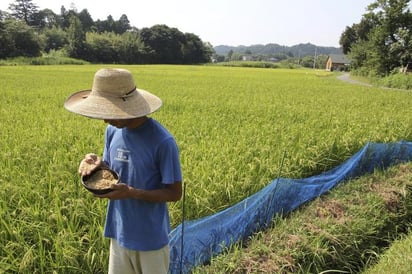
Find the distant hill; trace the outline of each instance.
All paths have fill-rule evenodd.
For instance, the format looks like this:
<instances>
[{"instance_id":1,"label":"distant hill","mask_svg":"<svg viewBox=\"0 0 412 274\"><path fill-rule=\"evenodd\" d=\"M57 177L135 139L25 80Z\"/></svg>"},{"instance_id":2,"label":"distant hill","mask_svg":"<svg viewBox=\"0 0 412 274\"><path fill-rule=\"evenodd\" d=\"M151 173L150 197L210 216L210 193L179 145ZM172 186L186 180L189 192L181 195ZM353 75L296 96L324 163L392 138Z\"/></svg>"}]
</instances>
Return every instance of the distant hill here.
<instances>
[{"instance_id":1,"label":"distant hill","mask_svg":"<svg viewBox=\"0 0 412 274\"><path fill-rule=\"evenodd\" d=\"M240 53L244 53L247 51L257 55L261 54L266 55L273 54L271 55L282 54L286 54L290 56L296 57L311 56L317 55L342 54L342 48L317 46L313 44L308 43L304 44L300 44L292 46L283 46L278 44L274 44L270 44L262 45L260 44L248 46L229 46L223 45L215 46L214 48L217 54L220 55L226 56L231 49L234 52Z\"/></svg>"}]
</instances>

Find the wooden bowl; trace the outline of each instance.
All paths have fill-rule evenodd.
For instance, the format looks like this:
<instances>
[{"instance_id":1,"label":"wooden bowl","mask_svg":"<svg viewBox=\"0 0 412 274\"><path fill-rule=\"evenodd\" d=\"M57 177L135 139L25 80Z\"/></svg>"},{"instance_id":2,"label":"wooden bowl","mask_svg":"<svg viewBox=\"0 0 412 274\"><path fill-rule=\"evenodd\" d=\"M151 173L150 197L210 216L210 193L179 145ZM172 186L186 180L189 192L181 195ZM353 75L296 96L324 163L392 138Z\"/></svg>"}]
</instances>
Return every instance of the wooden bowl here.
<instances>
[{"instance_id":1,"label":"wooden bowl","mask_svg":"<svg viewBox=\"0 0 412 274\"><path fill-rule=\"evenodd\" d=\"M81 178L82 185L89 191L95 194L101 195L108 193L112 191L111 186L113 184L117 184L119 181L119 176L117 172L108 168L104 167L99 167L94 169L91 174L83 176Z\"/></svg>"}]
</instances>

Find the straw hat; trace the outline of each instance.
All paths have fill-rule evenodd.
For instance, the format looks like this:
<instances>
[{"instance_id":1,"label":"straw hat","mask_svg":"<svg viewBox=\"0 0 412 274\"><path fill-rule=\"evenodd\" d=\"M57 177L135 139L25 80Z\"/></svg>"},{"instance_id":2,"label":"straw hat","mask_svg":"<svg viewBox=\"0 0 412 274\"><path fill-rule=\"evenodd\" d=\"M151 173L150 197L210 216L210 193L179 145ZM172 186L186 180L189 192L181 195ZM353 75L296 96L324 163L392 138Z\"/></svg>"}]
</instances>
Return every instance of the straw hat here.
<instances>
[{"instance_id":1,"label":"straw hat","mask_svg":"<svg viewBox=\"0 0 412 274\"><path fill-rule=\"evenodd\" d=\"M90 118L101 119L127 119L145 116L156 111L161 107L162 103L161 99L147 91L141 89L137 89L132 75L128 70L122 69L100 69L94 76L93 86L91 90L79 91L73 94L65 101L64 106L67 110Z\"/></svg>"}]
</instances>

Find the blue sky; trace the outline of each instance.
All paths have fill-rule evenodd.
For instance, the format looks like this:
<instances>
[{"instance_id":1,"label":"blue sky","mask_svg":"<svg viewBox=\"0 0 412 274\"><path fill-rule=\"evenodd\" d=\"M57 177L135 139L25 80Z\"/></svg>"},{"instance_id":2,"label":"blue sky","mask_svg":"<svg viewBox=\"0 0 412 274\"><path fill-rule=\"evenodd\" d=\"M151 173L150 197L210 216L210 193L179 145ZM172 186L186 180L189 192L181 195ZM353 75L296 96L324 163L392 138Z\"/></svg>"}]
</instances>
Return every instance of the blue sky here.
<instances>
[{"instance_id":1,"label":"blue sky","mask_svg":"<svg viewBox=\"0 0 412 274\"><path fill-rule=\"evenodd\" d=\"M63 1L57 0L36 0L32 1L41 9L49 8L59 15L62 4L67 10L74 5L78 10L87 9L94 20L105 19L111 14L116 21L122 14L126 14L132 26L139 28L150 27L156 24L164 24L168 26L177 28L181 31L197 34L204 42L210 42L213 46L222 45L232 45L230 46L276 43L282 45L290 46L302 43L311 43L320 46L330 46L339 47L339 38L345 27L359 22L368 5L376 1L373 0L244 0L116 0L112 1L82 0ZM6 11L12 0L1 0L0 9Z\"/></svg>"}]
</instances>

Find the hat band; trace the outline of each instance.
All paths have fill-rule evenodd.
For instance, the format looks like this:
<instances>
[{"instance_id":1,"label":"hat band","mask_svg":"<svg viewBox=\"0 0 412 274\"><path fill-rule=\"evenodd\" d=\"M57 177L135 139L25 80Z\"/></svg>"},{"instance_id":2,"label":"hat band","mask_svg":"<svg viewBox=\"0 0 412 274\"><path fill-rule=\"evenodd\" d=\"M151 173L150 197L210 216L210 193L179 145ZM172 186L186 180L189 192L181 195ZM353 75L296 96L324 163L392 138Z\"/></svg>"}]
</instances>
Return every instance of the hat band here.
<instances>
[{"instance_id":1,"label":"hat band","mask_svg":"<svg viewBox=\"0 0 412 274\"><path fill-rule=\"evenodd\" d=\"M123 95L118 96L112 93L99 91L96 91L96 93L103 97L121 98L125 101L128 97L130 97L134 95L133 92L138 90L137 89L136 86L134 88L125 94Z\"/></svg>"}]
</instances>

